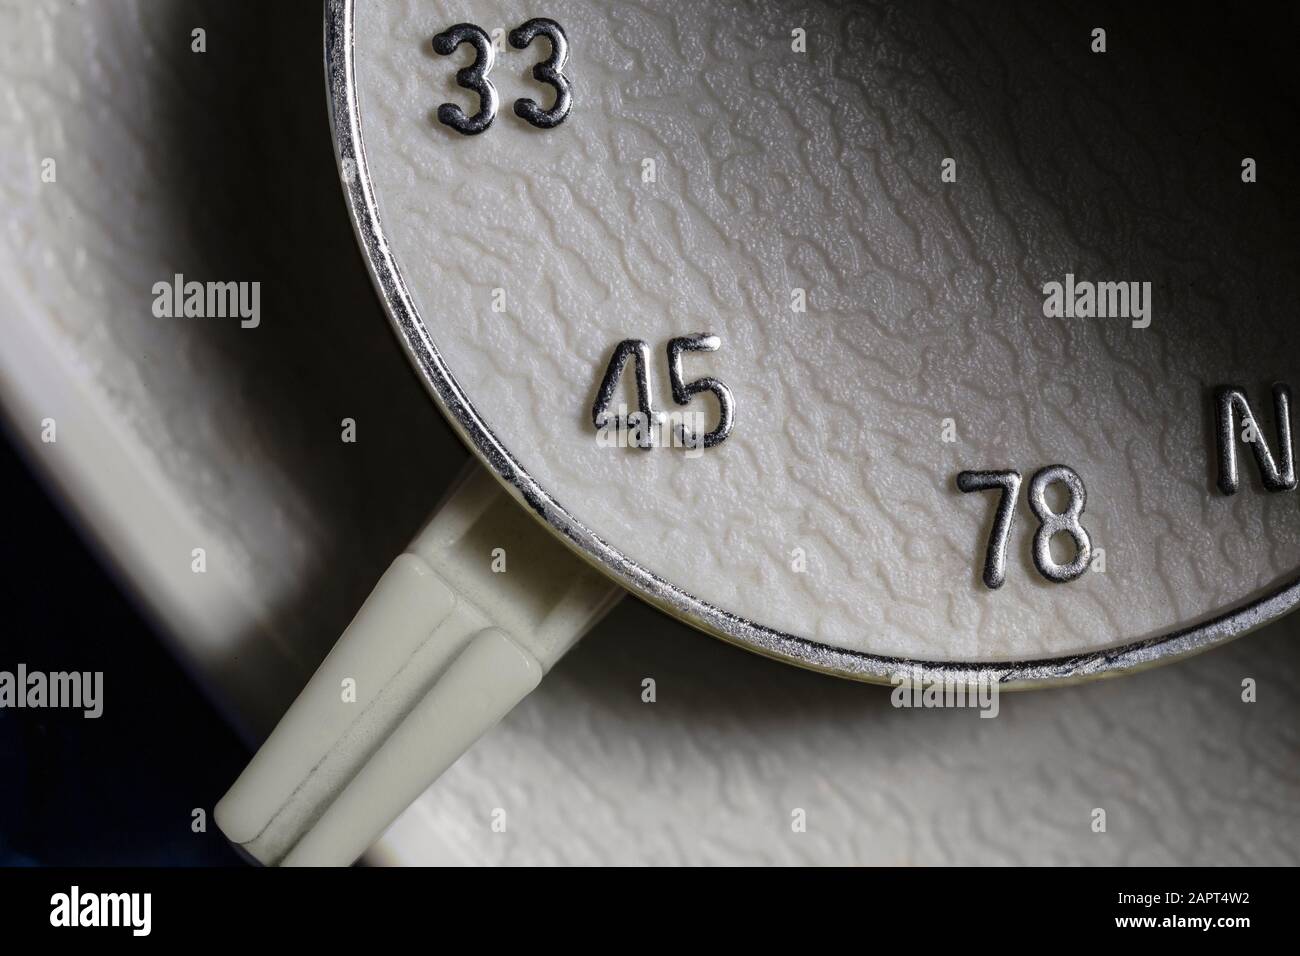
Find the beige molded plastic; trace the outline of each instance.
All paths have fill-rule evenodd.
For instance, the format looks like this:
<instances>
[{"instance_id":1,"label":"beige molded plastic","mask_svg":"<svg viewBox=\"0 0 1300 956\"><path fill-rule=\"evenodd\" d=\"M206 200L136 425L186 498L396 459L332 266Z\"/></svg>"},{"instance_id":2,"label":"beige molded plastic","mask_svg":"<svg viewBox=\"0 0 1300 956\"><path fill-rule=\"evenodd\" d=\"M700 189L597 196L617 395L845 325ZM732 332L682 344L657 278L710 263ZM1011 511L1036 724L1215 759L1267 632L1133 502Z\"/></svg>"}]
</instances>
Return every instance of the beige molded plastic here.
<instances>
[{"instance_id":1,"label":"beige molded plastic","mask_svg":"<svg viewBox=\"0 0 1300 956\"><path fill-rule=\"evenodd\" d=\"M346 865L356 859L421 792L537 685L546 671L610 608L622 592L556 541L486 472L476 467L457 486L404 553L398 556L269 738L215 809L215 821L230 840L263 864Z\"/></svg>"},{"instance_id":2,"label":"beige molded plastic","mask_svg":"<svg viewBox=\"0 0 1300 956\"><path fill-rule=\"evenodd\" d=\"M1233 162L1151 144L1197 140L1205 125L1192 100L1153 96L1165 81L1141 59L1107 61L1108 86L1083 96L1066 33L1048 55L1038 34L1007 13L985 34L922 4L745 4L560 0L542 10L524 0L475 0L469 5L357 2L353 51L366 165L392 260L442 360L500 446L578 523L623 558L713 610L715 632L735 618L841 651L932 661L985 662L1088 655L1205 621L1288 584L1300 568L1300 512L1293 494L1217 492L1210 394L1218 384L1245 385L1275 447L1268 383L1300 384L1296 271L1276 251L1295 247L1267 183L1243 185ZM653 348L653 390L672 408L664 350L669 339L705 330L720 337L719 351L685 357L685 377L714 376L734 393L736 422L728 440L691 460L679 448L643 452L598 444L589 413L595 388L617 342L637 337ZM573 114L557 130L537 130L510 113L514 98L551 95L527 76L540 51L503 51L493 71L502 113L485 136L460 137L430 117L443 100L474 108L455 73L469 58L434 55L429 37L460 19L503 30L542 14L562 24L569 40ZM1030 558L1036 522L1022 495L1011 532L1006 586L992 595L980 579L993 501L957 491L960 470L1017 469L1026 477L1058 461L1076 470L1087 487L1085 526L1106 567L1063 586L1044 580ZM1043 286L1066 279L1152 282L1151 320L1046 318ZM1105 90L1153 90L1116 108ZM807 30L807 52L791 50L793 28ZM956 159L957 182L941 181L943 159ZM701 395L683 410L715 415Z\"/></svg>"}]
</instances>

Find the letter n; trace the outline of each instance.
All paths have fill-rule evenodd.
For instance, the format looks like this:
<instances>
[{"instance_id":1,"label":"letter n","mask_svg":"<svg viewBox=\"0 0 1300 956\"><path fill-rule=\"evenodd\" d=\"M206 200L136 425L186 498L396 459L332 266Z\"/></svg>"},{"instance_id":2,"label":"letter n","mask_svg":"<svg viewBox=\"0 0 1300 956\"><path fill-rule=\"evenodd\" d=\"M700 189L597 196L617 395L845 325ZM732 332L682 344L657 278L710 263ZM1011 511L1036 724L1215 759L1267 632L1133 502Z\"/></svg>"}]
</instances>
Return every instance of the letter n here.
<instances>
[{"instance_id":1,"label":"letter n","mask_svg":"<svg viewBox=\"0 0 1300 956\"><path fill-rule=\"evenodd\" d=\"M1237 418L1253 424L1254 440L1250 442L1259 468L1264 487L1271 492L1288 491L1296 488L1297 482L1294 465L1290 413L1290 389L1284 384L1278 383L1273 386L1274 407L1279 447L1276 460L1266 441L1243 388L1228 386L1217 389L1215 395L1217 426L1216 433L1219 463L1218 487L1226 496L1236 493L1240 484L1237 460Z\"/></svg>"}]
</instances>

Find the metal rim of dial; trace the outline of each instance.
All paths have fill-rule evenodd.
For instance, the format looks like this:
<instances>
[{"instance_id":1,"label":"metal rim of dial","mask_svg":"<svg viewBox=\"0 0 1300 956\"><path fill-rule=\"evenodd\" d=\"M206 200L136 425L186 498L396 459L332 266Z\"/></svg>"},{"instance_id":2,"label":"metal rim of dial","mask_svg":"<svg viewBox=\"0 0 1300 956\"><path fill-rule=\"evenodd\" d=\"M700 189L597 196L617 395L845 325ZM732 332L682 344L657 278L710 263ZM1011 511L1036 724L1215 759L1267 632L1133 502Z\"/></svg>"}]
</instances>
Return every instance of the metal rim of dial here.
<instances>
[{"instance_id":1,"label":"metal rim of dial","mask_svg":"<svg viewBox=\"0 0 1300 956\"><path fill-rule=\"evenodd\" d=\"M481 460L538 519L587 560L643 599L704 632L754 652L812 670L859 681L890 685L903 676L925 682L995 683L1004 690L1054 686L1131 673L1207 650L1273 621L1300 605L1300 576L1271 592L1197 624L1100 651L1057 657L979 662L931 661L845 650L767 627L707 603L654 574L600 538L563 507L519 464L480 415L444 360L409 294L385 234L367 164L355 76L354 19L356 0L327 0L325 7L325 69L332 136L350 216L369 271L392 327L420 378L455 430Z\"/></svg>"}]
</instances>

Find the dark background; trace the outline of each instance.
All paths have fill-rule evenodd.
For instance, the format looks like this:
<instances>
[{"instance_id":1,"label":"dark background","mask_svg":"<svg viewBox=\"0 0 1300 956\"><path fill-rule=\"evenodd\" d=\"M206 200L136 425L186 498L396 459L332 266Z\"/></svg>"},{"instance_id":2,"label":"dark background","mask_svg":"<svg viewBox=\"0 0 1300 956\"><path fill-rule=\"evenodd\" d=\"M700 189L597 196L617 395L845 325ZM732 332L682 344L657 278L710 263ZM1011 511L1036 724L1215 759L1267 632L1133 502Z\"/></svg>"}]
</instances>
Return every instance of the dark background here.
<instances>
[{"instance_id":1,"label":"dark background","mask_svg":"<svg viewBox=\"0 0 1300 956\"><path fill-rule=\"evenodd\" d=\"M86 719L79 710L0 708L0 865L230 865L239 861L211 820L211 809L251 755L179 665L44 490L6 437L0 444L0 492L6 511L0 542L0 604L6 616L0 669L13 671L19 661L38 671L104 671L104 710L98 719ZM204 808L208 832L192 833L189 810Z\"/></svg>"}]
</instances>

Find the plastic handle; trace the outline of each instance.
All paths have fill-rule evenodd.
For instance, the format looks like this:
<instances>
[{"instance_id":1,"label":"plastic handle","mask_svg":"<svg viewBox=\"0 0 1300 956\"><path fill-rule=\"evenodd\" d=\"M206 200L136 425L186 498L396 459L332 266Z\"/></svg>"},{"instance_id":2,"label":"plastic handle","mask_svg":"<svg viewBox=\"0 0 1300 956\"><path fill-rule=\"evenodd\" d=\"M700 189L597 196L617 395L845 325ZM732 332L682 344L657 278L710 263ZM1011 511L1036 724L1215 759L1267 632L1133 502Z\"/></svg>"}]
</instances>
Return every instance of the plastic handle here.
<instances>
[{"instance_id":1,"label":"plastic handle","mask_svg":"<svg viewBox=\"0 0 1300 956\"><path fill-rule=\"evenodd\" d=\"M398 556L266 742L215 809L214 819L229 839L256 860L269 865L346 865L354 861L421 792L538 684L544 674L619 598L623 591L568 550L522 508L492 476L477 466L460 482L404 553Z\"/></svg>"}]
</instances>

